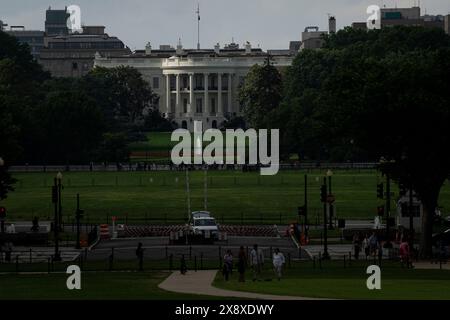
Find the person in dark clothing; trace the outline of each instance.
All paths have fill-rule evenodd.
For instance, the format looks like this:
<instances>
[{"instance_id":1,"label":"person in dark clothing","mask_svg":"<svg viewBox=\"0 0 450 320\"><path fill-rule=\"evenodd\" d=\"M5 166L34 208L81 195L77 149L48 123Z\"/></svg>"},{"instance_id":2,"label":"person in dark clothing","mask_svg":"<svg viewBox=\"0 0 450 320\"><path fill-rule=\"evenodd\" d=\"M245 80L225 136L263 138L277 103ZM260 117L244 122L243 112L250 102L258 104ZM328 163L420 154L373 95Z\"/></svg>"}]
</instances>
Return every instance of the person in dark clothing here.
<instances>
[{"instance_id":1,"label":"person in dark clothing","mask_svg":"<svg viewBox=\"0 0 450 320\"><path fill-rule=\"evenodd\" d=\"M180 263L180 272L183 276L184 275L187 273L187 266L186 262L185 257L186 256L182 255Z\"/></svg>"},{"instance_id":2,"label":"person in dark clothing","mask_svg":"<svg viewBox=\"0 0 450 320\"><path fill-rule=\"evenodd\" d=\"M143 263L144 253L143 244L141 243L139 243L137 248L136 251L136 255L138 259L139 265L139 271L143 271Z\"/></svg>"},{"instance_id":3,"label":"person in dark clothing","mask_svg":"<svg viewBox=\"0 0 450 320\"><path fill-rule=\"evenodd\" d=\"M238 257L238 266L239 278L239 282L245 282L245 273L247 265L247 256L243 246L241 246L240 249Z\"/></svg>"}]
</instances>

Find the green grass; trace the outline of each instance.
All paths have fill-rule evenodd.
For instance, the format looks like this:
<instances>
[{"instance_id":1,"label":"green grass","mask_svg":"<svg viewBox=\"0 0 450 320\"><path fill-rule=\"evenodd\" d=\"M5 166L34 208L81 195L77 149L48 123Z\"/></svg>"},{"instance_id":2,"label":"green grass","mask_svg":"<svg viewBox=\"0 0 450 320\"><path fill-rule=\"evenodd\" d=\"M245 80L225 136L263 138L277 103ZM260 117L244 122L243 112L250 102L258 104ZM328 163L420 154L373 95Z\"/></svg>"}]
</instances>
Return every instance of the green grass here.
<instances>
[{"instance_id":1,"label":"green grass","mask_svg":"<svg viewBox=\"0 0 450 320\"><path fill-rule=\"evenodd\" d=\"M194 295L180 294L167 292L157 287L170 273L160 271L158 272L147 273L127 272L123 273L117 272L112 273L104 272L95 273L83 272L81 279L82 290L68 290L66 286L66 282L68 275L64 274L13 275L0 275L0 300L84 300L173 300L206 299L210 298Z\"/></svg>"},{"instance_id":2,"label":"green grass","mask_svg":"<svg viewBox=\"0 0 450 320\"><path fill-rule=\"evenodd\" d=\"M313 269L310 263L303 263L294 269L285 269L285 274L281 282L276 280L256 282L251 281L251 269L247 273L247 280L244 284L237 281L238 274L234 274L230 282L225 282L220 274L215 280L214 285L221 288L232 290L280 295L311 297L321 298L352 299L423 300L429 299L438 300L450 300L450 270L409 270L400 268L397 264L389 263L381 268L381 284L382 290L368 290L366 284L367 279L366 268L362 263L358 265L354 262L351 268L343 268L343 262L327 262L322 269ZM273 274L270 270L266 270L263 275L263 279L274 278Z\"/></svg>"},{"instance_id":3,"label":"green grass","mask_svg":"<svg viewBox=\"0 0 450 320\"><path fill-rule=\"evenodd\" d=\"M71 222L75 211L77 193L81 194L81 206L85 211L85 223L105 223L112 215L120 217L118 223L141 223L150 218L159 219L159 222L183 222L187 214L187 200L185 188L185 172L88 172L82 173L66 172L63 178L63 214L65 222ZM297 219L297 207L303 204L303 175L307 172L293 171L283 171L275 176L260 176L258 172L248 173L229 171L209 171L208 176L208 208L221 223L287 223ZM376 214L376 207L384 202L376 199L376 184L380 176L375 170L351 171L336 171L333 177L333 192L336 196L335 211L338 218L373 218ZM33 216L39 216L41 220L53 219L53 207L51 201L51 185L55 173L20 173L13 176L18 179L15 190L1 203L8 208L8 220L31 220ZM325 172L317 170L309 173L309 222L319 222L322 215L322 205L319 198L321 179ZM190 172L191 210L203 209L204 189L204 172ZM439 205L444 207L443 212L450 213L450 187L448 181L442 190ZM397 187L392 188L397 194ZM395 208L394 200L391 208Z\"/></svg>"}]
</instances>

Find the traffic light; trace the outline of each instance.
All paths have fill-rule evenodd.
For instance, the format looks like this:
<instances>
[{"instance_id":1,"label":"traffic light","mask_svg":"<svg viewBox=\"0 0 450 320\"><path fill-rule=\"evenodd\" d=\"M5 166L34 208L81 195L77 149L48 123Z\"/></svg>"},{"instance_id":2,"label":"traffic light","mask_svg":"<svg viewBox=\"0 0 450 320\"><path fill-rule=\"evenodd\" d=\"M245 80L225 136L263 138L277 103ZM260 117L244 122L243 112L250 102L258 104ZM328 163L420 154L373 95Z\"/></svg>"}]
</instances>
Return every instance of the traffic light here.
<instances>
[{"instance_id":1,"label":"traffic light","mask_svg":"<svg viewBox=\"0 0 450 320\"><path fill-rule=\"evenodd\" d=\"M385 207L383 206L378 206L377 210L378 212L378 216L384 216L385 214Z\"/></svg>"},{"instance_id":2,"label":"traffic light","mask_svg":"<svg viewBox=\"0 0 450 320\"><path fill-rule=\"evenodd\" d=\"M0 219L5 219L6 217L6 208L4 207L0 207Z\"/></svg>"},{"instance_id":3,"label":"traffic light","mask_svg":"<svg viewBox=\"0 0 450 320\"><path fill-rule=\"evenodd\" d=\"M306 207L304 206L300 206L302 207L298 207L298 215L301 216L306 216Z\"/></svg>"},{"instance_id":4,"label":"traffic light","mask_svg":"<svg viewBox=\"0 0 450 320\"><path fill-rule=\"evenodd\" d=\"M381 183L377 185L377 195L378 199L383 199L384 197L384 185L385 184Z\"/></svg>"},{"instance_id":5,"label":"traffic light","mask_svg":"<svg viewBox=\"0 0 450 320\"><path fill-rule=\"evenodd\" d=\"M327 189L326 185L322 185L321 188L321 202L326 202L327 200Z\"/></svg>"}]
</instances>

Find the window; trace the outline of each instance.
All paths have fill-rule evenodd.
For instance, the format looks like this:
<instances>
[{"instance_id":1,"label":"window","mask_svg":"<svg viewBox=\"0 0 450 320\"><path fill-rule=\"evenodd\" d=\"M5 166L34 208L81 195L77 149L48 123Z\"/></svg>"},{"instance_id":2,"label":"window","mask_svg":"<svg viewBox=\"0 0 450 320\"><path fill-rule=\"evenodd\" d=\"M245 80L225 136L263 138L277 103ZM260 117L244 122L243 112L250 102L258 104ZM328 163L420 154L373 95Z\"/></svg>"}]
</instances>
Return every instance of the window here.
<instances>
[{"instance_id":1,"label":"window","mask_svg":"<svg viewBox=\"0 0 450 320\"><path fill-rule=\"evenodd\" d=\"M186 113L184 114L188 113L188 99L184 98L183 101L183 113Z\"/></svg>"},{"instance_id":2,"label":"window","mask_svg":"<svg viewBox=\"0 0 450 320\"><path fill-rule=\"evenodd\" d=\"M202 103L202 99L200 98L199 97L196 101L196 113L200 114L203 113Z\"/></svg>"},{"instance_id":3,"label":"window","mask_svg":"<svg viewBox=\"0 0 450 320\"><path fill-rule=\"evenodd\" d=\"M158 89L160 88L159 81L160 80L159 77L153 77L153 89Z\"/></svg>"},{"instance_id":4,"label":"window","mask_svg":"<svg viewBox=\"0 0 450 320\"><path fill-rule=\"evenodd\" d=\"M216 100L215 98L211 98L211 107L210 105L211 114L215 114L216 112Z\"/></svg>"}]
</instances>

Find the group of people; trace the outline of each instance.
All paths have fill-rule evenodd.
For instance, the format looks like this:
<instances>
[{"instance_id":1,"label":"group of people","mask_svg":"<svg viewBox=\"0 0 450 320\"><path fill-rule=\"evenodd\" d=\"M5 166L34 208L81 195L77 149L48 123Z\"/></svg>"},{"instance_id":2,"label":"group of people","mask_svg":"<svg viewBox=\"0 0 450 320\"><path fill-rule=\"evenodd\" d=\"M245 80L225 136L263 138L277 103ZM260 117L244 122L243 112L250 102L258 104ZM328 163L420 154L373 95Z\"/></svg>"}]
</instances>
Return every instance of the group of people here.
<instances>
[{"instance_id":1,"label":"group of people","mask_svg":"<svg viewBox=\"0 0 450 320\"><path fill-rule=\"evenodd\" d=\"M361 233L354 233L353 240L354 256L357 261L360 256L361 250L364 254L367 261L368 257L378 258L380 262L383 256L383 249L390 250L394 247L391 242L387 240L383 245L375 231L370 236L366 234L363 237ZM406 236L402 236L399 242L399 257L402 264L408 267L412 267L412 249L410 246Z\"/></svg>"},{"instance_id":2,"label":"group of people","mask_svg":"<svg viewBox=\"0 0 450 320\"><path fill-rule=\"evenodd\" d=\"M237 270L239 274L239 282L245 282L245 276L248 265L251 269L253 274L253 281L261 281L261 276L264 266L265 259L263 250L255 244L250 252L249 257L243 246L241 246L238 254L237 265ZM281 280L283 267L285 263L285 258L282 252L277 247L272 256L272 260L273 270L278 280ZM234 265L234 258L231 250L228 249L223 259L223 268L222 272L226 281L228 281L231 274L232 274Z\"/></svg>"}]
</instances>

